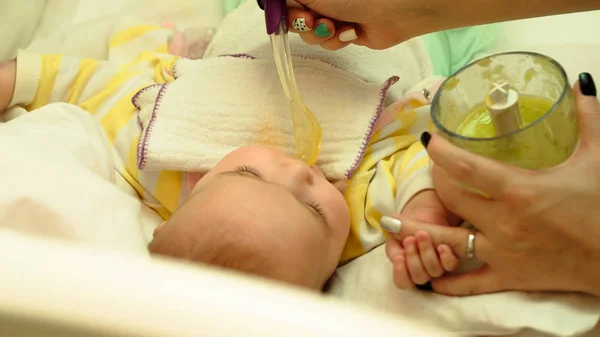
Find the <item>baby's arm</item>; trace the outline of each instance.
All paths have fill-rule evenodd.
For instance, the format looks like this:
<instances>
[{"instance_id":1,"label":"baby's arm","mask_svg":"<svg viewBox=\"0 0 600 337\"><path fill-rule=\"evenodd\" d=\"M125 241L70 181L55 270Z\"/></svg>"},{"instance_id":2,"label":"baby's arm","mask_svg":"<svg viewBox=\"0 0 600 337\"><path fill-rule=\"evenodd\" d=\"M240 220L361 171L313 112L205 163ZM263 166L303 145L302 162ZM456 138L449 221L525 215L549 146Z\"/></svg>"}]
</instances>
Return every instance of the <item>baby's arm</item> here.
<instances>
[{"instance_id":1,"label":"baby's arm","mask_svg":"<svg viewBox=\"0 0 600 337\"><path fill-rule=\"evenodd\" d=\"M2 79L13 83L14 90L8 108L17 105L21 106L30 111L53 102L62 102L79 105L84 101L103 91L113 78L119 69L105 62L89 59L78 59L56 54L43 55L22 51L17 56L16 60L11 61L12 74L11 78Z\"/></svg>"},{"instance_id":2,"label":"baby's arm","mask_svg":"<svg viewBox=\"0 0 600 337\"><path fill-rule=\"evenodd\" d=\"M413 218L420 221L442 225L452 225L455 219L446 209L437 196L434 190L433 182L430 171L430 159L425 149L419 141L417 141L409 147L401 157L399 166L404 169L400 169L396 177L397 186L396 191L396 209L402 214Z\"/></svg>"},{"instance_id":3,"label":"baby's arm","mask_svg":"<svg viewBox=\"0 0 600 337\"><path fill-rule=\"evenodd\" d=\"M446 245L435 247L429 235L425 232L420 232L415 236L399 241L391 236L386 245L387 256L393 264L394 281L397 287L403 289L409 289L417 285L424 285L433 278L440 277L446 272L454 270L458 265L458 259ZM419 221L445 226L452 225L457 222L455 216L448 212L439 199L433 187L429 170L429 159L425 150L420 142L416 142L407 150L402 159L401 167L409 167L407 171L412 173L398 176L398 186L408 185L403 189L411 194L402 196L398 193L397 197L407 199L402 211L403 215Z\"/></svg>"},{"instance_id":4,"label":"baby's arm","mask_svg":"<svg viewBox=\"0 0 600 337\"><path fill-rule=\"evenodd\" d=\"M430 160L426 150L417 137L431 125L429 100L423 94L423 88L428 88L429 92L434 92L443 79L439 78L430 78L416 85L402 99L390 107L398 110L394 130L383 130L398 136L395 143L405 140L404 135L412 135L416 138L409 139L406 150L395 154L396 160L393 171L396 184L394 211L403 214L401 216L423 222L445 226L458 224L457 217L448 212L439 199L434 189L430 168ZM448 247L434 247L427 233L420 233L414 237L410 237L402 241L398 241L390 235L387 245L388 256L394 265L394 272L396 284L401 288L414 287L414 284L425 284L431 279L455 268L458 262ZM391 233L396 233L402 226L398 223L387 224L384 217L381 222L382 228Z\"/></svg>"}]
</instances>

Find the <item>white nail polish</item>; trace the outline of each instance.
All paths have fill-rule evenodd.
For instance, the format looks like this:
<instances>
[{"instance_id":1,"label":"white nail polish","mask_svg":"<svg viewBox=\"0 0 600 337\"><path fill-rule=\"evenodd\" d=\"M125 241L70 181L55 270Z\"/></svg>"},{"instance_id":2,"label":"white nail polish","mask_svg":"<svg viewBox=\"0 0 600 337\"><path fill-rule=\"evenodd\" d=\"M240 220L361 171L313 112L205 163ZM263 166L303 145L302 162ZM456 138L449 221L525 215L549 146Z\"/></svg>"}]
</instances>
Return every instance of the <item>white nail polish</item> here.
<instances>
[{"instance_id":1,"label":"white nail polish","mask_svg":"<svg viewBox=\"0 0 600 337\"><path fill-rule=\"evenodd\" d=\"M296 31L301 32L308 32L312 30L307 26L304 18L298 18L293 21L293 26Z\"/></svg>"},{"instance_id":2,"label":"white nail polish","mask_svg":"<svg viewBox=\"0 0 600 337\"><path fill-rule=\"evenodd\" d=\"M400 233L400 232L402 228L402 222L398 219L386 216L383 216L381 219L380 224L382 228L388 232L395 234Z\"/></svg>"},{"instance_id":3,"label":"white nail polish","mask_svg":"<svg viewBox=\"0 0 600 337\"><path fill-rule=\"evenodd\" d=\"M351 29L343 32L339 34L339 40L342 42L349 42L357 39L358 37L356 33L355 29Z\"/></svg>"}]
</instances>

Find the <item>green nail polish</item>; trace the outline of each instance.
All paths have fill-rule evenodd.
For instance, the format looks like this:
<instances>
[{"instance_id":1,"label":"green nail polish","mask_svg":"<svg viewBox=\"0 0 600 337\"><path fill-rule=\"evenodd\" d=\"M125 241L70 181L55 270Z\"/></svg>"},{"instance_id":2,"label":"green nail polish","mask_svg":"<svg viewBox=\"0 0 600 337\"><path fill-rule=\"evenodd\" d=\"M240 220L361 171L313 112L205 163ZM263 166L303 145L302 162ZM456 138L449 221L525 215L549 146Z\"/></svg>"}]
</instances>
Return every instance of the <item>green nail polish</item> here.
<instances>
[{"instance_id":1,"label":"green nail polish","mask_svg":"<svg viewBox=\"0 0 600 337\"><path fill-rule=\"evenodd\" d=\"M326 38L331 36L332 35L330 31L328 30L327 25L326 23L320 23L314 30L314 34L319 38Z\"/></svg>"}]
</instances>

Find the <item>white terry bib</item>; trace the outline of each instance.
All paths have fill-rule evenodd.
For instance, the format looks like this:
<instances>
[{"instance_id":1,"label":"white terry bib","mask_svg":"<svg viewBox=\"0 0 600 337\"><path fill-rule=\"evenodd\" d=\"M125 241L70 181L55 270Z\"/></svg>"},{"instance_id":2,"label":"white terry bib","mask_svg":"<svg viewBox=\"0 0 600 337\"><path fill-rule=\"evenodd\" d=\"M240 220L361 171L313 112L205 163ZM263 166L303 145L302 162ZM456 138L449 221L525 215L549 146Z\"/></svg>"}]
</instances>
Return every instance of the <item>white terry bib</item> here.
<instances>
[{"instance_id":1,"label":"white terry bib","mask_svg":"<svg viewBox=\"0 0 600 337\"><path fill-rule=\"evenodd\" d=\"M141 91L133 100L139 111L139 120L142 130L138 146L138 167L143 170L170 170L190 172L206 172L216 165L225 155L240 147L252 145L268 146L291 154L295 153L291 115L272 59L255 59L248 56L220 57L203 60L182 59L177 62L174 82L150 87ZM294 64L299 90L307 106L312 110L322 129L323 137L321 152L317 164L329 179L342 179L350 177L360 162L378 119L383 109L388 89L399 80L395 75L383 83L368 83L353 75L321 61L295 57Z\"/></svg>"}]
</instances>

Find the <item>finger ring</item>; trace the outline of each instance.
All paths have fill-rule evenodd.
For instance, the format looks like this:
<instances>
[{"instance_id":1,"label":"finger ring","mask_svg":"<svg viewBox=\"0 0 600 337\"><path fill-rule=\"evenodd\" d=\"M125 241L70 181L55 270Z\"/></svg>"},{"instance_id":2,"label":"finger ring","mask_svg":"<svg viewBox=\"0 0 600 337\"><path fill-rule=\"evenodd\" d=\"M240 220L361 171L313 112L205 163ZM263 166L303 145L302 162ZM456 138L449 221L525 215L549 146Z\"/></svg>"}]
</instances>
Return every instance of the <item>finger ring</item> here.
<instances>
[{"instance_id":1,"label":"finger ring","mask_svg":"<svg viewBox=\"0 0 600 337\"><path fill-rule=\"evenodd\" d=\"M475 256L475 232L471 232L468 237L467 248L467 253L466 255L468 259L473 259Z\"/></svg>"}]
</instances>

